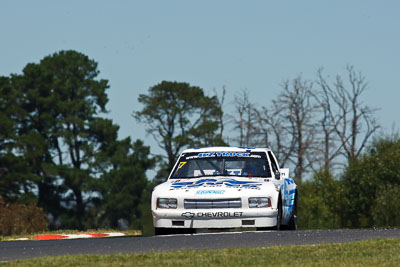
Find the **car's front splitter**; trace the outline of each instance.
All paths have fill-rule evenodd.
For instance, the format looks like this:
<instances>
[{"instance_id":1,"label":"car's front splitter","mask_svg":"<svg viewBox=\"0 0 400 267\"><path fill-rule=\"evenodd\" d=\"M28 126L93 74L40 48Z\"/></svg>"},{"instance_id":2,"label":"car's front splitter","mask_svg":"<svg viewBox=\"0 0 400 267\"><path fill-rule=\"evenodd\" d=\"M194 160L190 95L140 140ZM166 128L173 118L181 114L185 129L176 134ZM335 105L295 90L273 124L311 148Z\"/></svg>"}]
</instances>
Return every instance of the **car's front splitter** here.
<instances>
[{"instance_id":1,"label":"car's front splitter","mask_svg":"<svg viewBox=\"0 0 400 267\"><path fill-rule=\"evenodd\" d=\"M269 208L262 210L182 210L157 210L153 211L153 219L154 227L169 228L226 228L249 227L271 227L276 226L277 220L277 210Z\"/></svg>"}]
</instances>

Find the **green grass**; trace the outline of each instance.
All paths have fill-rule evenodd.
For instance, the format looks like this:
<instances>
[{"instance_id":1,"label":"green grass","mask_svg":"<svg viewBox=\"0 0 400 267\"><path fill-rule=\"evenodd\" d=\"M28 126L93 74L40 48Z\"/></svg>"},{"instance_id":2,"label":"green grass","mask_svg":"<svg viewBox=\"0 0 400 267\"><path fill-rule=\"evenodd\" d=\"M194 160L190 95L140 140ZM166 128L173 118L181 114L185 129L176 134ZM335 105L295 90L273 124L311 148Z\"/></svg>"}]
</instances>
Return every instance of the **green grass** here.
<instances>
[{"instance_id":1,"label":"green grass","mask_svg":"<svg viewBox=\"0 0 400 267\"><path fill-rule=\"evenodd\" d=\"M4 263L4 266L109 266L205 266L282 266L400 266L400 239L376 239L367 241L339 244L313 245L289 246L280 246L260 248L210 250L192 251L194 250L157 253L135 254L89 255L47 257L15 261Z\"/></svg>"},{"instance_id":2,"label":"green grass","mask_svg":"<svg viewBox=\"0 0 400 267\"><path fill-rule=\"evenodd\" d=\"M28 240L35 240L35 236L45 234L80 234L101 233L114 233L112 232L124 233L129 236L139 236L141 235L141 231L137 230L131 230L123 231L107 229L95 229L91 230L82 231L74 230L68 230L46 231L37 233L27 234L16 235L6 236L0 236L0 241L11 241L22 238L28 238Z\"/></svg>"}]
</instances>

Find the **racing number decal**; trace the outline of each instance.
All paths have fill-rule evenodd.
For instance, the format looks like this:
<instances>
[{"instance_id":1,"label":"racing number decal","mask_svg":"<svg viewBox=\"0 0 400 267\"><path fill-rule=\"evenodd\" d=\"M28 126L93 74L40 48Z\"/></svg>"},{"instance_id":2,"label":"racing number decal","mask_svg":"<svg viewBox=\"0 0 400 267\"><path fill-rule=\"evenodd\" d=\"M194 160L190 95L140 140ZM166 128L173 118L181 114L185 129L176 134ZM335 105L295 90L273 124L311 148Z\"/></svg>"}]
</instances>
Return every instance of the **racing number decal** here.
<instances>
[{"instance_id":1,"label":"racing number decal","mask_svg":"<svg viewBox=\"0 0 400 267\"><path fill-rule=\"evenodd\" d=\"M183 167L187 162L181 162L178 168L179 169Z\"/></svg>"}]
</instances>

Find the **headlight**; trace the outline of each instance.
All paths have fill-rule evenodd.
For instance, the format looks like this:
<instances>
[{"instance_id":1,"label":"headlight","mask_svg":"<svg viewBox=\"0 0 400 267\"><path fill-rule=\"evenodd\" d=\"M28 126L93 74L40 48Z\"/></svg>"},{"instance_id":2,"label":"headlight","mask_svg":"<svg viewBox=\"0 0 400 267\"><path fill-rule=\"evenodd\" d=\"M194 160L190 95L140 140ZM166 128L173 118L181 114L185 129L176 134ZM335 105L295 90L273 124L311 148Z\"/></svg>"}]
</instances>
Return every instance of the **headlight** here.
<instances>
[{"instance_id":1,"label":"headlight","mask_svg":"<svg viewBox=\"0 0 400 267\"><path fill-rule=\"evenodd\" d=\"M263 208L272 207L270 198L264 197L253 197L248 199L249 203L249 208Z\"/></svg>"},{"instance_id":2,"label":"headlight","mask_svg":"<svg viewBox=\"0 0 400 267\"><path fill-rule=\"evenodd\" d=\"M177 199L173 198L158 198L157 201L157 208L166 209L176 209L177 207Z\"/></svg>"}]
</instances>

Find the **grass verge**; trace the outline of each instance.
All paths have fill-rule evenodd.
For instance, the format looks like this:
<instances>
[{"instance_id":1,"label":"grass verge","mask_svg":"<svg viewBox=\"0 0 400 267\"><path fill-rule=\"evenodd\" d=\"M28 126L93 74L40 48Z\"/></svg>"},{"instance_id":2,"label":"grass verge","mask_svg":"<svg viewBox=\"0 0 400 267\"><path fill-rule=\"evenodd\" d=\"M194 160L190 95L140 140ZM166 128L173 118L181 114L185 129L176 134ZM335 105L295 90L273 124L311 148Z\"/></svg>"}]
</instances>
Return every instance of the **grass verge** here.
<instances>
[{"instance_id":1,"label":"grass verge","mask_svg":"<svg viewBox=\"0 0 400 267\"><path fill-rule=\"evenodd\" d=\"M68 230L46 231L37 233L27 234L18 235L4 236L0 236L0 241L12 241L23 238L27 238L29 240L35 240L35 236L45 234L82 234L103 233L113 233L117 232L120 233L124 233L128 236L139 236L142 234L141 231L137 230L130 230L124 231L105 229L96 229L92 230L81 231L75 230Z\"/></svg>"},{"instance_id":2,"label":"grass verge","mask_svg":"<svg viewBox=\"0 0 400 267\"><path fill-rule=\"evenodd\" d=\"M107 266L224 266L334 266L399 266L400 258L400 239L376 239L367 241L339 244L310 245L294 246L280 246L261 248L229 249L218 250L184 251L138 254L89 255L47 257L15 261L4 263L4 266Z\"/></svg>"}]
</instances>

